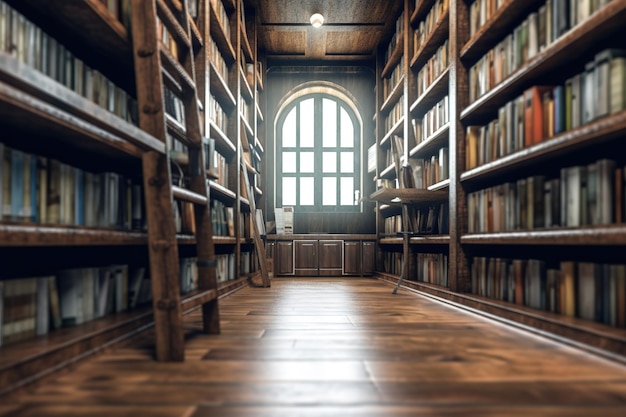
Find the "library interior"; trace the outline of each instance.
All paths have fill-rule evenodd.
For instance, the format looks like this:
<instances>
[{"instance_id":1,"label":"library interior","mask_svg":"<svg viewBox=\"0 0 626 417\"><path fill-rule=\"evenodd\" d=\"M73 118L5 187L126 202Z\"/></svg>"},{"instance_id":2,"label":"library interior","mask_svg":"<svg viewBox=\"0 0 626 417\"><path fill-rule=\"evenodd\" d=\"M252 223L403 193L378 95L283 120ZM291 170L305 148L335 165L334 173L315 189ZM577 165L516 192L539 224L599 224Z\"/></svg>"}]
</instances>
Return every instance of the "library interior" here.
<instances>
[{"instance_id":1,"label":"library interior","mask_svg":"<svg viewBox=\"0 0 626 417\"><path fill-rule=\"evenodd\" d=\"M0 416L27 417L117 416L202 417L586 416L626 416L626 70L626 0L0 0Z\"/></svg>"}]
</instances>

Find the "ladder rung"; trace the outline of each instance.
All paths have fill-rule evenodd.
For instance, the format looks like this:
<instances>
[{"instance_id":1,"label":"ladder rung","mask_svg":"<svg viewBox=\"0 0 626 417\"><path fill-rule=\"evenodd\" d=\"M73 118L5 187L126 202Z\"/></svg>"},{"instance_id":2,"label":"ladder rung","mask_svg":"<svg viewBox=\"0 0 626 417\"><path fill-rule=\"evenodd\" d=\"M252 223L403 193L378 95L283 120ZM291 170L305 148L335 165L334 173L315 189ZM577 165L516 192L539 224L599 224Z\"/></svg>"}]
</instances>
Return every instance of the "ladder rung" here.
<instances>
[{"instance_id":1,"label":"ladder rung","mask_svg":"<svg viewBox=\"0 0 626 417\"><path fill-rule=\"evenodd\" d=\"M181 25L165 2L162 0L157 0L157 5L158 15L162 22L170 33L174 37L177 44L185 46L188 50L191 49L191 43L188 36L186 31Z\"/></svg>"},{"instance_id":2,"label":"ladder rung","mask_svg":"<svg viewBox=\"0 0 626 417\"><path fill-rule=\"evenodd\" d=\"M179 62L173 57L169 51L162 46L160 46L160 52L163 68L168 74L181 88L181 93L190 92L195 98L195 85L191 77Z\"/></svg>"},{"instance_id":3,"label":"ladder rung","mask_svg":"<svg viewBox=\"0 0 626 417\"><path fill-rule=\"evenodd\" d=\"M178 198L178 199L201 205L208 205L208 198L205 196L177 186L172 186L172 190L174 197Z\"/></svg>"},{"instance_id":4,"label":"ladder rung","mask_svg":"<svg viewBox=\"0 0 626 417\"><path fill-rule=\"evenodd\" d=\"M216 299L217 297L217 291L213 289L202 291L192 294L192 295L182 299L182 307L183 311L188 310Z\"/></svg>"}]
</instances>

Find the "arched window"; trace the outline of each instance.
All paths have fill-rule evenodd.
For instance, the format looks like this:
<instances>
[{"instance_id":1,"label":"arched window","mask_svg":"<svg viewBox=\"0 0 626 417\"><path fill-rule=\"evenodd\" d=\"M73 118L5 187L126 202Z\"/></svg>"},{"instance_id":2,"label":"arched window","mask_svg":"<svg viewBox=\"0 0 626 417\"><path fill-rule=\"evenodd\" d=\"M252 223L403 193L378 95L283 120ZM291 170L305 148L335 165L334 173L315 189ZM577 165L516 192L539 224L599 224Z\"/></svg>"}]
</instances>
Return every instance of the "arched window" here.
<instances>
[{"instance_id":1,"label":"arched window","mask_svg":"<svg viewBox=\"0 0 626 417\"><path fill-rule=\"evenodd\" d=\"M298 212L354 212L360 210L359 200L361 155L360 150L360 125L352 109L343 101L334 96L324 93L314 93L301 96L284 108L278 118L276 137L276 198L278 207L295 206Z\"/></svg>"}]
</instances>

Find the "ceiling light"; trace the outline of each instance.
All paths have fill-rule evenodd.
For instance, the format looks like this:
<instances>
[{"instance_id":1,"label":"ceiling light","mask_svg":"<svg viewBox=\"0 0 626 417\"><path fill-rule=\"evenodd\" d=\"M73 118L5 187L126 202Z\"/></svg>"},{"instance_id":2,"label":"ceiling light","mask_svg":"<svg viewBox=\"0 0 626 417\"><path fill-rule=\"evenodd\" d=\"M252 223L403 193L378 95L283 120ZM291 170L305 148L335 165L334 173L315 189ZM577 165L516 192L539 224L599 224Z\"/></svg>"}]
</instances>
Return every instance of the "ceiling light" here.
<instances>
[{"instance_id":1,"label":"ceiling light","mask_svg":"<svg viewBox=\"0 0 626 417\"><path fill-rule=\"evenodd\" d=\"M310 18L310 22L313 27L318 28L322 26L324 22L324 18L321 14L317 13L314 13Z\"/></svg>"}]
</instances>

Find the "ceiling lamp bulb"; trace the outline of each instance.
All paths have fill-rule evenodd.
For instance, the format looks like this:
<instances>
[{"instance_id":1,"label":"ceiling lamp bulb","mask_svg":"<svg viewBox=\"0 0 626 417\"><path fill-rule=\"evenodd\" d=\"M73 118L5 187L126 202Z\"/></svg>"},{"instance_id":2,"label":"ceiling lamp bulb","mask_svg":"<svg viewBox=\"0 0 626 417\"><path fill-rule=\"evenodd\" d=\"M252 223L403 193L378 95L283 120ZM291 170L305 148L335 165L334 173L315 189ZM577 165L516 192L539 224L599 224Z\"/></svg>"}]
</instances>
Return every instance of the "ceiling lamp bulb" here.
<instances>
[{"instance_id":1,"label":"ceiling lamp bulb","mask_svg":"<svg viewBox=\"0 0 626 417\"><path fill-rule=\"evenodd\" d=\"M310 18L310 22L313 27L318 28L322 26L324 22L324 18L321 14L317 13L314 13Z\"/></svg>"}]
</instances>

